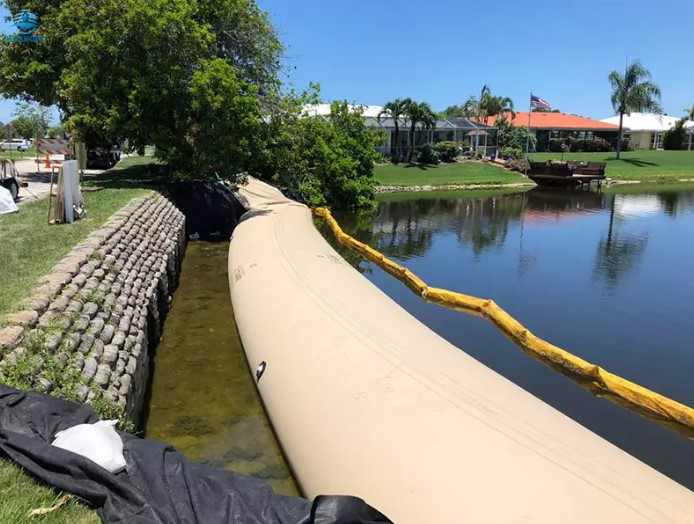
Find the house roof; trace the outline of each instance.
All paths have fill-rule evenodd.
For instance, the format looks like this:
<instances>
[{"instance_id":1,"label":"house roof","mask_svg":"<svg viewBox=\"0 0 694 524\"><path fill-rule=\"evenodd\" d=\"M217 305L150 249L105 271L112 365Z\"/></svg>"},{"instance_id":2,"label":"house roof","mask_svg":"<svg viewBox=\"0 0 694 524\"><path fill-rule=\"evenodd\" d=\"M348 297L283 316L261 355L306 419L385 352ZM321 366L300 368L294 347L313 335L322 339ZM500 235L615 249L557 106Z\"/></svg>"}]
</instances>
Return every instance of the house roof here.
<instances>
[{"instance_id":1,"label":"house roof","mask_svg":"<svg viewBox=\"0 0 694 524\"><path fill-rule=\"evenodd\" d=\"M320 103L318 104L308 104L303 107L304 113L309 116L328 116L331 112L331 104L327 103ZM376 118L383 109L383 106L375 105L349 105L350 109L353 110L357 108L361 108L363 117L371 117Z\"/></svg>"},{"instance_id":2,"label":"house roof","mask_svg":"<svg viewBox=\"0 0 694 524\"><path fill-rule=\"evenodd\" d=\"M673 127L680 118L672 116L649 113L641 113L633 112L629 114L624 114L623 121L624 127L632 131L665 131ZM619 115L617 115L601 120L610 124L619 125Z\"/></svg>"},{"instance_id":3,"label":"house roof","mask_svg":"<svg viewBox=\"0 0 694 524\"><path fill-rule=\"evenodd\" d=\"M606 131L614 131L618 130L618 126L614 124L577 115L555 112L532 112L530 119L530 129L552 129L575 130ZM517 112L513 118L511 114L506 113L506 118L514 127L528 127L528 112ZM487 124L493 125L497 116L487 117Z\"/></svg>"}]
</instances>

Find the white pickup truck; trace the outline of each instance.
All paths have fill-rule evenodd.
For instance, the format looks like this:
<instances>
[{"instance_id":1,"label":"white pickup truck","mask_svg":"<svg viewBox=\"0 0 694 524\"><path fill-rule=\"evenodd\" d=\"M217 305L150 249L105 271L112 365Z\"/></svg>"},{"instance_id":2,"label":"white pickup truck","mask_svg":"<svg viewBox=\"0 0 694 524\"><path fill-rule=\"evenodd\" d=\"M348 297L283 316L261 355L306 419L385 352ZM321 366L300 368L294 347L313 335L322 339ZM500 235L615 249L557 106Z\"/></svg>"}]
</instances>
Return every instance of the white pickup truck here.
<instances>
[{"instance_id":1,"label":"white pickup truck","mask_svg":"<svg viewBox=\"0 0 694 524\"><path fill-rule=\"evenodd\" d=\"M27 151L31 144L30 140L23 139L11 139L0 142L0 150L6 150Z\"/></svg>"}]
</instances>

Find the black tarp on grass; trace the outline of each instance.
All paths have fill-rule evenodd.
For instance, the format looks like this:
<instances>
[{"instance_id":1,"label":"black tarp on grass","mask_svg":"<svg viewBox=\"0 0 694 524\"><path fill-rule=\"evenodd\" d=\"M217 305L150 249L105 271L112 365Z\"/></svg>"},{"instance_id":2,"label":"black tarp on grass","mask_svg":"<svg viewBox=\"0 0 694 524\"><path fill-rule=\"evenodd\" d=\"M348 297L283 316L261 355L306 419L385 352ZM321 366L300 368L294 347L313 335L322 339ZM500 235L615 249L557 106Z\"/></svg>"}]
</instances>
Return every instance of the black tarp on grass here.
<instances>
[{"instance_id":1,"label":"black tarp on grass","mask_svg":"<svg viewBox=\"0 0 694 524\"><path fill-rule=\"evenodd\" d=\"M302 498L276 495L267 484L257 479L189 462L173 448L165 444L121 433L127 466L124 471L114 475L84 457L50 445L56 433L78 424L95 422L99 419L90 407L36 393L27 393L0 385L0 456L16 463L38 480L78 497L97 510L103 521L109 523L220 523L372 524L390 521L359 498L344 496L319 496L312 502Z\"/></svg>"}]
</instances>

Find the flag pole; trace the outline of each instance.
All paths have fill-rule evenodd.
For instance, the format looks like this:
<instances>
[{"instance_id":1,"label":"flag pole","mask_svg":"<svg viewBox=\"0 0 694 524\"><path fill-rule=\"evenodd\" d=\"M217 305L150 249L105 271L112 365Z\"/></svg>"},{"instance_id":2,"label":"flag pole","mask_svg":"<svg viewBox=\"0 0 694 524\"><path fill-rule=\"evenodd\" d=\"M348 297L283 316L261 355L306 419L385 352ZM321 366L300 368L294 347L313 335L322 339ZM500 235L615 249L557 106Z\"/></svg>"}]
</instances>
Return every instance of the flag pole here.
<instances>
[{"instance_id":1,"label":"flag pole","mask_svg":"<svg viewBox=\"0 0 694 524\"><path fill-rule=\"evenodd\" d=\"M529 165L529 155L530 133L531 118L532 108L532 90L530 93L529 100L528 123L528 127L526 139L526 159L525 174L527 177Z\"/></svg>"}]
</instances>

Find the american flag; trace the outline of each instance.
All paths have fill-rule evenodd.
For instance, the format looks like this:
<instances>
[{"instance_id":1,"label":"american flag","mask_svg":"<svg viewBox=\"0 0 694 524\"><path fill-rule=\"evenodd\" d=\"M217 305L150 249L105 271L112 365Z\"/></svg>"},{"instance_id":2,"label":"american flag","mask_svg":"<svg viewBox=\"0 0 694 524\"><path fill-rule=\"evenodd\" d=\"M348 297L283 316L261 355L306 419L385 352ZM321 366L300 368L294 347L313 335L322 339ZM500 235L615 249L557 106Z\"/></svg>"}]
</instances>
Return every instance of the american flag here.
<instances>
[{"instance_id":1,"label":"american flag","mask_svg":"<svg viewBox=\"0 0 694 524\"><path fill-rule=\"evenodd\" d=\"M530 101L532 108L550 110L551 107L549 102L541 98L531 94Z\"/></svg>"}]
</instances>

